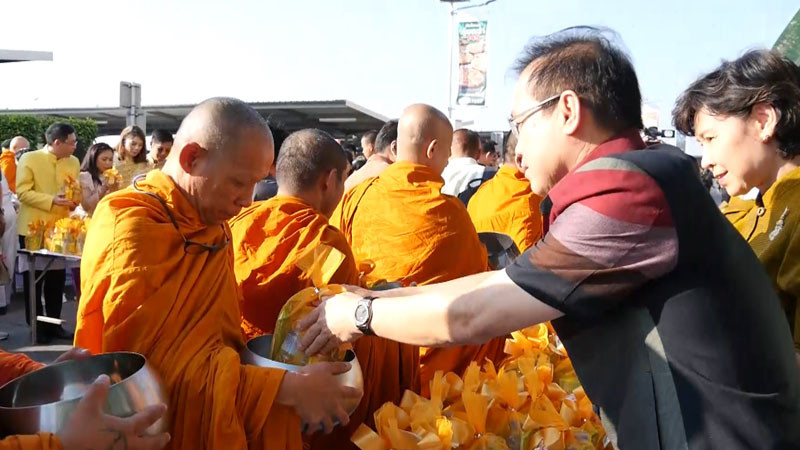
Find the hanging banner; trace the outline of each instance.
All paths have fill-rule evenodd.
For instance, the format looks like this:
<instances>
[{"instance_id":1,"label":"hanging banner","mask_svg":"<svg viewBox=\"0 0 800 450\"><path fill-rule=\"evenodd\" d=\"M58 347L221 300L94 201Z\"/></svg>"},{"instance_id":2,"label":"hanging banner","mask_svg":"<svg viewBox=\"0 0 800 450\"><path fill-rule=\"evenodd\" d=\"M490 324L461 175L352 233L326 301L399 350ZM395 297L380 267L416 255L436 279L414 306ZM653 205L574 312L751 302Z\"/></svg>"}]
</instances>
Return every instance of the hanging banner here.
<instances>
[{"instance_id":1,"label":"hanging banner","mask_svg":"<svg viewBox=\"0 0 800 450\"><path fill-rule=\"evenodd\" d=\"M488 61L486 34L487 26L487 21L467 21L458 23L459 71L459 83L456 104L460 106L485 106L486 82L486 77Z\"/></svg>"}]
</instances>

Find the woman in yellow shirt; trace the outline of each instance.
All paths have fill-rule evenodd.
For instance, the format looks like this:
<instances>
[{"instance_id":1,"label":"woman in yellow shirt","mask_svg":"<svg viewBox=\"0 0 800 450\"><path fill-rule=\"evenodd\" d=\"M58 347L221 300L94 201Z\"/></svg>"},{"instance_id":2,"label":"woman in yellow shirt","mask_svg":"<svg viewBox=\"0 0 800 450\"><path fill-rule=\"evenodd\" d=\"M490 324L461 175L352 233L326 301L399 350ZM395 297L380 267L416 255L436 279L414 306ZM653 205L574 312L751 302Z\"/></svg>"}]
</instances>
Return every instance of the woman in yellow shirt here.
<instances>
[{"instance_id":1,"label":"woman in yellow shirt","mask_svg":"<svg viewBox=\"0 0 800 450\"><path fill-rule=\"evenodd\" d=\"M147 153L145 149L145 132L139 127L134 125L125 128L122 132L116 150L118 158L115 167L122 177L121 188L128 187L136 176L147 173L151 169L151 165L147 162Z\"/></svg>"},{"instance_id":2,"label":"woman in yellow shirt","mask_svg":"<svg viewBox=\"0 0 800 450\"><path fill-rule=\"evenodd\" d=\"M720 67L696 81L679 98L673 114L676 127L685 134L694 134L703 147L702 167L711 173L732 198L730 203L722 206L723 212L752 247L769 274L779 295L792 332L796 350L800 352L800 228L800 67L772 50L754 50L733 61L724 62ZM735 197L745 194L753 189L759 190L755 200L746 201Z\"/></svg>"}]
</instances>

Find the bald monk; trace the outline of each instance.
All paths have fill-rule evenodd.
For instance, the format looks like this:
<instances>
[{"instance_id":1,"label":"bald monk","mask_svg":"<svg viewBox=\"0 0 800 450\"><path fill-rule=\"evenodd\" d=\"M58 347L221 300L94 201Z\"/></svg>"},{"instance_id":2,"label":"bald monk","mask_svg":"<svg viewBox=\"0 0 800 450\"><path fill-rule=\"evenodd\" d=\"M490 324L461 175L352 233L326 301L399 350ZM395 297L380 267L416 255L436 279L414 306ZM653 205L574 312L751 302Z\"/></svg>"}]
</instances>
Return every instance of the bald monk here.
<instances>
[{"instance_id":1,"label":"bald monk","mask_svg":"<svg viewBox=\"0 0 800 450\"><path fill-rule=\"evenodd\" d=\"M298 259L307 250L323 244L336 248L345 255L345 259L331 278L330 283L357 285L359 281L356 263L349 245L341 232L328 223L329 217L342 197L348 162L343 149L331 136L320 130L310 129L296 132L289 136L281 147L276 169L279 188L277 196L246 208L230 222L235 259L235 276L243 294L242 307L242 329L248 337L273 333L280 309L293 294L313 285L309 275L295 265ZM414 355L404 355L401 344L382 339L368 337L357 342L354 347L364 374L364 396L358 408L350 417L350 425L338 428L329 436L318 436L311 442L312 448L325 449L355 448L349 438L361 422L374 426L373 414L384 402L399 402L404 391L412 388L418 362Z\"/></svg>"},{"instance_id":2,"label":"bald monk","mask_svg":"<svg viewBox=\"0 0 800 450\"><path fill-rule=\"evenodd\" d=\"M295 265L306 250L324 244L336 248L345 255L345 260L330 280L331 284L358 284L358 273L351 249L341 232L328 223L329 217L342 197L349 162L341 146L326 132L315 129L306 129L291 134L282 145L276 167L278 194L271 199L255 203L242 211L230 221L234 254L234 270L237 282L242 292L242 329L246 337L250 338L266 334L272 334L281 308L291 296L305 288L313 286L310 275Z\"/></svg>"},{"instance_id":3,"label":"bald monk","mask_svg":"<svg viewBox=\"0 0 800 450\"><path fill-rule=\"evenodd\" d=\"M8 149L3 149L2 153L0 153L0 169L5 176L11 191L16 193L16 170L17 166L16 161L16 155L18 151L22 151L30 148L30 143L24 136L16 136L11 141Z\"/></svg>"},{"instance_id":4,"label":"bald monk","mask_svg":"<svg viewBox=\"0 0 800 450\"><path fill-rule=\"evenodd\" d=\"M12 435L0 440L0 450L75 450L115 448L123 448L139 450L157 450L163 448L169 440L169 434L165 433L154 436L143 435L142 431L157 421L166 412L166 405L152 405L131 417L123 419L110 416L102 411L110 385L108 376L100 376L88 389L87 393L74 410L64 426L57 434L43 432L33 435ZM45 366L22 354L13 354L0 350L0 386L28 373L38 370ZM81 359L90 355L85 349L74 348L57 358L55 363L75 359Z\"/></svg>"},{"instance_id":5,"label":"bald monk","mask_svg":"<svg viewBox=\"0 0 800 450\"><path fill-rule=\"evenodd\" d=\"M513 239L520 252L524 252L540 239L542 234L542 218L539 208L542 199L532 192L530 182L518 168L516 162L515 149L517 142L516 136L509 132L506 141L504 163L493 178L483 184L472 197L468 206L468 211L477 231L482 232L488 231L506 234Z\"/></svg>"},{"instance_id":6,"label":"bald monk","mask_svg":"<svg viewBox=\"0 0 800 450\"><path fill-rule=\"evenodd\" d=\"M255 183L264 178L272 161L273 143L269 128L258 113L239 99L213 98L195 107L181 124L163 170L151 172L130 187L104 197L97 208L86 241L81 268L82 289L75 342L95 353L124 350L142 353L161 377L170 403L171 449L301 449L301 418L313 431L323 426L329 433L335 420L348 423L343 403L361 393L354 389L335 386L333 375L350 369L347 363L323 363L306 366L301 374L240 364L239 353L245 344L240 329L239 297L233 270L233 255L226 221L250 204Z\"/></svg>"},{"instance_id":7,"label":"bald monk","mask_svg":"<svg viewBox=\"0 0 800 450\"><path fill-rule=\"evenodd\" d=\"M448 162L453 134L449 121L441 112L428 105L418 104L407 107L398 123L397 161L382 172L380 176L367 180L346 193L332 220L342 230L351 246L357 262L368 259L375 263L375 269L364 277L368 283L383 280L423 285L441 282L487 270L487 253L479 240L465 208L458 199L441 193L443 182L441 174ZM430 379L436 370L451 371L462 374L472 360L483 362L485 357L495 360L502 358L503 342L502 337L482 346L467 346L426 350L421 359L420 376L420 387L423 393L427 392Z\"/></svg>"}]
</instances>

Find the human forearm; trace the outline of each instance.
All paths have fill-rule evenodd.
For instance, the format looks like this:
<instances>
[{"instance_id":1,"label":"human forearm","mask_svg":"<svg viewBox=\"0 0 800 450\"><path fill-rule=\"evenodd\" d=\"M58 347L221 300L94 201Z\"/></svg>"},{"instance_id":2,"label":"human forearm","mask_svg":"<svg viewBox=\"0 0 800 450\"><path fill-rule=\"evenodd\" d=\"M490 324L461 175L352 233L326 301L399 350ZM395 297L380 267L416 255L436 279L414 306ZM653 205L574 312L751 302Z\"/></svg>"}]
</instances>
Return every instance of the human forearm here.
<instances>
[{"instance_id":1,"label":"human forearm","mask_svg":"<svg viewBox=\"0 0 800 450\"><path fill-rule=\"evenodd\" d=\"M410 296L377 299L373 303L372 329L377 335L388 339L415 345L430 346L481 344L497 336L560 316L560 312L536 300L514 284L503 271L484 273L440 284L414 288Z\"/></svg>"}]
</instances>

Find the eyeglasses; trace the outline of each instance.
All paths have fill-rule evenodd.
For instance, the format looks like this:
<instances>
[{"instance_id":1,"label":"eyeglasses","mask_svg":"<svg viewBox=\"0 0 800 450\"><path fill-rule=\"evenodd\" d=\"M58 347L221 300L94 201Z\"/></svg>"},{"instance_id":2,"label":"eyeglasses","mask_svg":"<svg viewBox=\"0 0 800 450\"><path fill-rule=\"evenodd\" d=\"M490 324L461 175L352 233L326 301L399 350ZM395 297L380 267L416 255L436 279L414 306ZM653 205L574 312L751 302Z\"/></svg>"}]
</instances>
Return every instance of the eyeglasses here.
<instances>
[{"instance_id":1,"label":"eyeglasses","mask_svg":"<svg viewBox=\"0 0 800 450\"><path fill-rule=\"evenodd\" d=\"M508 119L511 130L515 136L519 137L519 129L527 119L537 112L545 108L550 103L561 97L561 93L548 98L541 102L515 116L512 114Z\"/></svg>"},{"instance_id":2,"label":"eyeglasses","mask_svg":"<svg viewBox=\"0 0 800 450\"><path fill-rule=\"evenodd\" d=\"M188 254L200 254L204 252L214 253L226 247L231 242L231 238L228 234L224 225L221 226L225 240L219 244L209 245L196 242L189 240L180 230L177 221L165 200L157 194L140 189L137 182L144 177L141 176L133 180L133 188L137 191L145 194L157 199L170 219L174 227L181 237L184 243L184 251Z\"/></svg>"}]
</instances>

